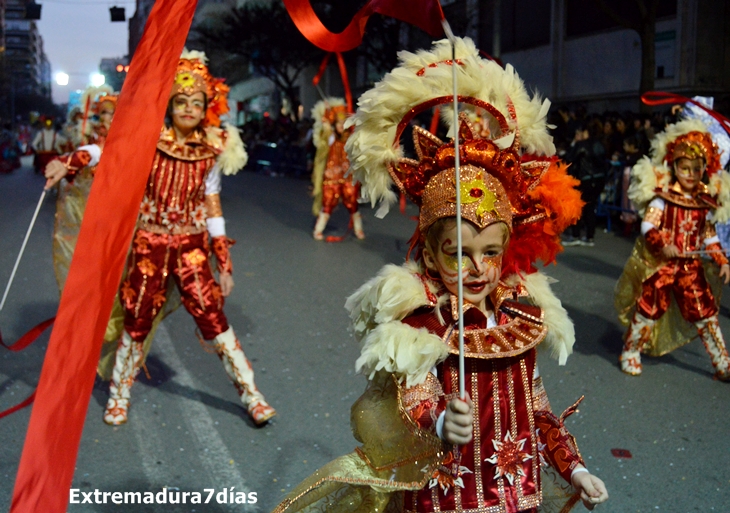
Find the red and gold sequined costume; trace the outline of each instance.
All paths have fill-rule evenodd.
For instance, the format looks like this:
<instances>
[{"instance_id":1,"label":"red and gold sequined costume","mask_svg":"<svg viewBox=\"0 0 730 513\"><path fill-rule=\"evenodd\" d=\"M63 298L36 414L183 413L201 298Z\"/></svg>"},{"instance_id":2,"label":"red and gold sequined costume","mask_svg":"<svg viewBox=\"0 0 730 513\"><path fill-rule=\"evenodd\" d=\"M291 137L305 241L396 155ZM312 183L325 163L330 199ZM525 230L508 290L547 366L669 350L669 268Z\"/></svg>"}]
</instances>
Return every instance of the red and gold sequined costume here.
<instances>
[{"instance_id":1,"label":"red and gold sequined costume","mask_svg":"<svg viewBox=\"0 0 730 513\"><path fill-rule=\"evenodd\" d=\"M474 406L474 442L451 451L432 475L429 485L416 492L406 491L404 498L404 510L410 512L446 512L470 510L497 511L522 511L537 507L541 503L540 480L541 458L547 460L563 479L570 483L571 472L582 461L573 441L557 418L552 414L541 380L536 372L536 348L547 332L541 321L543 313L540 309L495 296L492 300L499 314L497 323L491 322L475 307L465 311L465 333L467 353L465 382ZM423 384L405 390L405 407L419 427L436 435L435 421L446 408L447 398L458 397L458 336L454 327L458 317L455 296L450 296L450 307L440 309L441 318L453 318L452 325L442 324L432 307L405 318L402 323L417 329L424 328L447 342L450 355Z\"/></svg>"},{"instance_id":2,"label":"red and gold sequined costume","mask_svg":"<svg viewBox=\"0 0 730 513\"><path fill-rule=\"evenodd\" d=\"M423 129L413 129L418 160L400 158L398 131L423 106L450 102L451 48L447 41L437 42L433 54L401 52L402 65L362 97L348 148L356 175L372 203L392 197L392 182L420 208L419 226L413 238L417 259L402 266L388 265L347 300L355 334L363 346L355 368L369 378L368 388L352 408L351 420L354 436L363 445L323 467L293 490L274 513L367 511L512 513L519 511L568 511L579 500L568 484L557 485L556 474L570 482L575 473L585 472L580 454L562 422L551 411L536 365L536 346L544 343L564 364L574 341L574 327L548 286L547 278L532 267L538 257L549 263L560 248L558 234L579 217L582 206L576 184L550 155L555 149L543 136L547 136L540 105L513 105L509 98L526 95L520 81L504 81L504 70L495 63L482 60L471 40L456 40L462 82L475 97L461 96L461 108L472 114L478 109L488 109L492 138L482 139L463 113L456 131L461 139L461 217L481 231L496 223L505 223L512 239L501 260L502 278L490 296L488 312L466 302L462 313L441 277L426 269L421 255L431 226L438 220L456 218L456 192L453 141L445 143ZM466 390L474 403L471 441L458 448L442 439L445 407L458 393L458 315L464 318ZM479 98L505 98L501 109ZM521 141L519 132L530 125L534 129ZM411 94L412 104L402 98L406 87ZM547 142L544 153L533 149Z\"/></svg>"},{"instance_id":3,"label":"red and gold sequined costume","mask_svg":"<svg viewBox=\"0 0 730 513\"><path fill-rule=\"evenodd\" d=\"M89 133L81 135L81 128L85 123L81 121L76 136L65 140L64 147L68 153L57 158L72 172L59 182L53 238L53 257L54 269L59 290L62 291L76 244L95 170L95 166L86 165L92 160L90 152L102 151L108 134L108 129L102 122L88 122ZM98 116L102 107L113 116L118 96L110 90L93 99L90 111ZM80 149L76 154L75 150L91 145L95 148ZM91 95L94 91L84 93Z\"/></svg>"},{"instance_id":4,"label":"red and gold sequined costume","mask_svg":"<svg viewBox=\"0 0 730 513\"><path fill-rule=\"evenodd\" d=\"M317 151L315 157L315 168L313 172L313 194L315 198L313 210L318 208L313 237L318 240L324 240L323 232L334 209L341 201L350 214L354 232L357 238L363 239L362 217L358 210L358 203L360 188L349 173L350 165L345 149L346 142L350 135L350 130L343 127L347 114L345 106L341 99L332 98L327 101L319 101L311 111L317 121L314 128L315 134L313 138Z\"/></svg>"},{"instance_id":5,"label":"red and gold sequined costume","mask_svg":"<svg viewBox=\"0 0 730 513\"><path fill-rule=\"evenodd\" d=\"M205 121L181 137L173 119L173 126L162 129L142 203L126 271L120 288L119 297L123 311L123 332L118 341L111 373L110 394L104 415L104 422L115 426L126 422L132 385L146 355L145 342L167 301L170 279L180 295L181 303L193 317L203 337L211 342L254 422L261 425L276 414L255 385L253 369L223 311L224 298L221 287L214 278L210 256L214 254L221 277L233 273L229 250L233 242L226 236L219 195L222 174L233 174L246 164L247 156L236 127L221 130L219 116L227 111L225 104L228 88L209 74L204 53L187 51L180 60L170 98L207 98ZM87 150L75 152L66 164L70 170L82 165L94 165L102 153L96 145Z\"/></svg>"},{"instance_id":6,"label":"red and gold sequined costume","mask_svg":"<svg viewBox=\"0 0 730 513\"><path fill-rule=\"evenodd\" d=\"M707 254L720 267L729 264L715 232L713 217L720 207L717 191L727 187L718 171L717 151L708 132L700 122L692 120L670 125L665 133L659 134L652 160L646 157L635 166L633 172L635 182L630 190L632 201L645 208L640 237L616 287L616 305L622 321L629 325L620 361L622 371L638 376L642 370L640 354L663 355L688 342L699 334L711 358L719 379L730 380L730 362L717 318L719 286L713 294L711 283L717 283L716 272L701 257ZM710 177L710 187L699 182L691 193L684 190L676 178L676 163L681 158L702 160ZM679 251L679 256L667 258L662 249L674 245ZM655 190L648 192L650 185L655 185ZM651 201L645 201L651 193Z\"/></svg>"}]
</instances>

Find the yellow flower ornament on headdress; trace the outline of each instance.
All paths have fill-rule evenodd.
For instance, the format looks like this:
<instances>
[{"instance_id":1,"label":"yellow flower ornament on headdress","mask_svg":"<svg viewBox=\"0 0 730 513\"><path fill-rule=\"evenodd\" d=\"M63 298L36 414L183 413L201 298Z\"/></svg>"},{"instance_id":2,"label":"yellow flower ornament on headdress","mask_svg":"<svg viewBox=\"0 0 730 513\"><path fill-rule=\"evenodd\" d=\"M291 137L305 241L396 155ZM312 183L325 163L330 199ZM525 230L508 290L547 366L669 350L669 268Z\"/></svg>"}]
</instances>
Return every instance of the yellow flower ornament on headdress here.
<instances>
[{"instance_id":1,"label":"yellow flower ornament on headdress","mask_svg":"<svg viewBox=\"0 0 730 513\"><path fill-rule=\"evenodd\" d=\"M470 38L457 38L455 61L448 40L436 41L432 50L399 54L401 64L359 99L357 113L346 122L355 129L346 145L354 178L361 182L363 195L374 204L382 202L377 214L381 218L396 199L390 188L393 183L420 208L418 232L412 243L424 240L428 230L437 219L456 217L455 139L459 141L461 216L481 229L496 222L503 222L509 227L512 241L503 260L503 276L515 272L534 272L537 260L550 264L561 249L559 233L579 219L583 203L576 188L578 182L567 174L565 166L557 159L546 121L549 102L536 96L531 97L512 67L501 68L498 64L482 59ZM452 121L453 77L455 67L460 114L458 126L451 126L451 141L443 141L423 128L412 127L417 159L404 158L399 138L419 113L440 105L448 124ZM469 119L478 119L475 126Z\"/></svg>"},{"instance_id":2,"label":"yellow flower ornament on headdress","mask_svg":"<svg viewBox=\"0 0 730 513\"><path fill-rule=\"evenodd\" d=\"M204 123L208 126L220 126L220 116L228 112L227 97L230 88L225 85L223 79L216 78L211 75L207 66L207 59L204 52L184 50L179 61L170 97L180 94L191 95L201 92L207 97L208 107Z\"/></svg>"}]
</instances>

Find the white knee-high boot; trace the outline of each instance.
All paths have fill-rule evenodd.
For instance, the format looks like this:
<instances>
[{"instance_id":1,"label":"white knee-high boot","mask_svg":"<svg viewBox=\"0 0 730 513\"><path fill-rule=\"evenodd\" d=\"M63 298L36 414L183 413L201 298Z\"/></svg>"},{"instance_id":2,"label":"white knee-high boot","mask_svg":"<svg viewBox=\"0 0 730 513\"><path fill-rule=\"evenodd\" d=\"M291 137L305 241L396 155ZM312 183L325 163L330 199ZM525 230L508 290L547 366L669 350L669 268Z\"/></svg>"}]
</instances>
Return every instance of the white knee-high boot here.
<instances>
[{"instance_id":1,"label":"white knee-high boot","mask_svg":"<svg viewBox=\"0 0 730 513\"><path fill-rule=\"evenodd\" d=\"M351 215L351 217L353 224L353 231L356 237L361 240L365 238L365 233L364 235L363 227L362 216L360 212L356 212Z\"/></svg>"},{"instance_id":2,"label":"white knee-high boot","mask_svg":"<svg viewBox=\"0 0 730 513\"><path fill-rule=\"evenodd\" d=\"M323 232L331 215L321 211L316 221L313 233L313 238L316 240L324 240Z\"/></svg>"},{"instance_id":3,"label":"white knee-high boot","mask_svg":"<svg viewBox=\"0 0 730 513\"><path fill-rule=\"evenodd\" d=\"M730 382L730 360L723 336L721 332L717 315L711 317L700 321L695 324L707 352L710 356L715 372L715 377L720 381Z\"/></svg>"},{"instance_id":4,"label":"white knee-high boot","mask_svg":"<svg viewBox=\"0 0 730 513\"><path fill-rule=\"evenodd\" d=\"M110 425L118 425L123 424L127 421L131 387L139 370L143 354L143 344L132 340L129 334L125 331L122 335L117 348L113 371L109 389L110 396L106 406L103 418L104 422Z\"/></svg>"},{"instance_id":5,"label":"white knee-high boot","mask_svg":"<svg viewBox=\"0 0 730 513\"><path fill-rule=\"evenodd\" d=\"M645 317L638 312L635 312L628 330L625 336L625 343L619 360L622 371L628 374L635 375L640 375L642 371L641 359L640 354L643 347L650 339L652 329L656 321Z\"/></svg>"},{"instance_id":6,"label":"white knee-high boot","mask_svg":"<svg viewBox=\"0 0 730 513\"><path fill-rule=\"evenodd\" d=\"M213 342L217 352L229 377L237 388L242 402L257 425L263 424L276 415L276 411L268 404L254 383L254 372L232 328L231 328L215 337Z\"/></svg>"}]
</instances>

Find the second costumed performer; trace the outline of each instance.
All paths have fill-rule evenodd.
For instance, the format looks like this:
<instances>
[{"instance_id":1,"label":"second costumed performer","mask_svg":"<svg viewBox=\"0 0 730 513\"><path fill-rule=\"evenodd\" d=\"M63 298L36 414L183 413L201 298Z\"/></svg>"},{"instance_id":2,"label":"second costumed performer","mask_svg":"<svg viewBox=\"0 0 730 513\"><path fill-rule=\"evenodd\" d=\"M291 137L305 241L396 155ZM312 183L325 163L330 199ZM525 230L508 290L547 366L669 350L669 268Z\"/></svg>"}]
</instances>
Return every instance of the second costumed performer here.
<instances>
[{"instance_id":1,"label":"second costumed performer","mask_svg":"<svg viewBox=\"0 0 730 513\"><path fill-rule=\"evenodd\" d=\"M641 225L642 236L638 238L615 289L615 303L621 322L628 327L619 361L622 372L639 376L642 372L641 353L660 357L680 347L699 335L711 360L717 379L730 383L730 360L718 319L721 278L727 284L730 279L730 264L717 236L714 224L730 220L730 176L721 169L718 149L706 125L698 119L688 119L668 126L652 141L651 156L645 156L632 168L632 182L628 195L643 217ZM700 257L708 256L715 262L716 267Z\"/></svg>"},{"instance_id":2,"label":"second costumed performer","mask_svg":"<svg viewBox=\"0 0 730 513\"><path fill-rule=\"evenodd\" d=\"M414 260L402 266L388 265L346 301L362 350L356 366L369 380L366 391L352 407L352 430L361 447L321 468L292 491L276 509L275 513L464 512L497 513L568 511L581 499L591 509L609 497L602 481L589 473L562 420L576 408L558 417L552 413L537 367L537 346L546 346L563 364L572 350L575 329L560 302L551 292L548 279L533 267L537 259L550 263L561 248L559 234L579 217L582 205L573 180L554 156L555 150L545 124L549 103L530 97L514 70L480 58L471 39L457 39L456 51L461 122L451 130L459 138L463 261L457 258L455 154L454 141L443 142L424 129L413 129L418 159L405 159L398 145L403 128L413 116L438 104L452 106L452 51L448 40L437 42L432 52L400 53L401 65L361 97L352 124L356 127L347 148L366 197L374 203L395 201L392 183L420 207L419 224L413 239ZM458 315L464 318L466 402L459 399ZM489 117L488 129L477 129L471 122L479 108ZM460 271L464 280L464 310L458 312L457 285Z\"/></svg>"},{"instance_id":3,"label":"second costumed performer","mask_svg":"<svg viewBox=\"0 0 730 513\"><path fill-rule=\"evenodd\" d=\"M223 311L224 297L228 296L233 288L232 267L229 250L233 242L226 236L219 195L222 174L233 174L246 164L247 156L236 127L218 128L221 114L227 112L226 97L228 89L221 80L210 76L203 53L185 51L180 59L168 105L168 124L162 129L142 203L124 280L121 285L119 295L124 313L124 330L118 343L110 387L110 395L103 417L106 424L117 425L127 422L131 388L144 361L144 341L153 326L154 319L166 303L169 279L173 280L185 308L193 317L204 339L210 341L254 422L263 425L276 414L255 385L253 369ZM87 152L88 165L95 165L102 153L98 147ZM211 250L217 262L220 284L214 279L211 259Z\"/></svg>"},{"instance_id":4,"label":"second costumed performer","mask_svg":"<svg viewBox=\"0 0 730 513\"><path fill-rule=\"evenodd\" d=\"M358 210L358 203L360 188L349 173L350 165L345 149L345 144L351 133L350 129L345 128L347 113L346 107L342 98L330 98L317 102L311 111L315 122L313 129L313 140L316 150L312 179L313 185L313 212L317 217L312 237L316 240L325 240L323 233L332 213L341 201L350 214L351 223L355 236L359 239L365 239L361 214Z\"/></svg>"}]
</instances>

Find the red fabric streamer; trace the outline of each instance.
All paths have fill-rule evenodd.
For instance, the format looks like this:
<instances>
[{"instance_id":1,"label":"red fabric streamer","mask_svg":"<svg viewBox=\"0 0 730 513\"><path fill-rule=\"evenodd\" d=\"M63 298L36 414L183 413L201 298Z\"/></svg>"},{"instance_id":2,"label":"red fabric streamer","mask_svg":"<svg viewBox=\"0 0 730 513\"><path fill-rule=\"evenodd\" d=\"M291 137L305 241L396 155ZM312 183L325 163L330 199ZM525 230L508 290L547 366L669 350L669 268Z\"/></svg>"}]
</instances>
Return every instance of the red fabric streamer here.
<instances>
[{"instance_id":1,"label":"red fabric streamer","mask_svg":"<svg viewBox=\"0 0 730 513\"><path fill-rule=\"evenodd\" d=\"M4 347L11 352L18 352L24 349L30 345L55 321L55 316L42 322L35 326L14 343L9 345L4 342L0 333L0 346ZM30 396L20 403L12 407L0 412L0 419L28 406L34 401L35 393L35 389Z\"/></svg>"},{"instance_id":2,"label":"red fabric streamer","mask_svg":"<svg viewBox=\"0 0 730 513\"><path fill-rule=\"evenodd\" d=\"M312 82L313 85L316 86L318 85L325 71L328 64L331 53L327 53L323 59L319 67L317 74L313 77Z\"/></svg>"},{"instance_id":3,"label":"red fabric streamer","mask_svg":"<svg viewBox=\"0 0 730 513\"><path fill-rule=\"evenodd\" d=\"M0 345L13 352L21 351L30 345L55 321L55 317L43 321L31 329L13 344L8 345L3 341L1 332L0 335Z\"/></svg>"},{"instance_id":4,"label":"red fabric streamer","mask_svg":"<svg viewBox=\"0 0 730 513\"><path fill-rule=\"evenodd\" d=\"M347 27L339 34L332 33L321 22L314 11L309 0L284 0L285 5L292 19L298 28L307 39L316 46L328 52L344 52L357 47L361 43L367 22L370 16L375 13L395 18L414 25L423 30L433 37L439 37L443 35L443 29L441 25L444 15L438 0L370 0L355 16Z\"/></svg>"},{"instance_id":5,"label":"red fabric streamer","mask_svg":"<svg viewBox=\"0 0 730 513\"><path fill-rule=\"evenodd\" d=\"M339 51L336 54L339 68L344 89L348 113L354 113L353 105L353 101L348 75L343 56Z\"/></svg>"},{"instance_id":6,"label":"red fabric streamer","mask_svg":"<svg viewBox=\"0 0 730 513\"><path fill-rule=\"evenodd\" d=\"M26 407L33 403L36 393L35 389L30 396L20 403L12 407L0 412L0 419Z\"/></svg>"},{"instance_id":7,"label":"red fabric streamer","mask_svg":"<svg viewBox=\"0 0 730 513\"><path fill-rule=\"evenodd\" d=\"M63 293L39 382L14 489L11 513L65 513L68 506L68 491L72 481L78 449L96 372L100 349L136 221L139 208L155 151L178 61L196 8L197 0L158 0L150 13L142 39L135 54L120 97L117 110L91 190L73 259Z\"/></svg>"},{"instance_id":8,"label":"red fabric streamer","mask_svg":"<svg viewBox=\"0 0 730 513\"><path fill-rule=\"evenodd\" d=\"M711 109L699 102L687 97L681 95L659 91L650 91L643 94L641 98L642 102L650 106L655 106L671 104L690 103L699 107L720 123L720 124L730 136L730 119Z\"/></svg>"}]
</instances>

